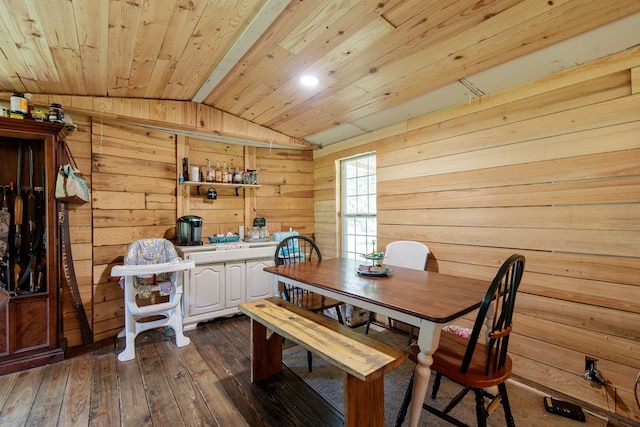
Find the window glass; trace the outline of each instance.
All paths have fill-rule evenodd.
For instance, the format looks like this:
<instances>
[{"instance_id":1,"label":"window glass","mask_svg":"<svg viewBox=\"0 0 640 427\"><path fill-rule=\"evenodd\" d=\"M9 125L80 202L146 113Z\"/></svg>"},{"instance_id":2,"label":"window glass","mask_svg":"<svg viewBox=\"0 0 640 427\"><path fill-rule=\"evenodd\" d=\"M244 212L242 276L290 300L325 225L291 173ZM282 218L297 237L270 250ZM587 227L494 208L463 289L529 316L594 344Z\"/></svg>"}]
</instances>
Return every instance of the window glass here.
<instances>
[{"instance_id":1,"label":"window glass","mask_svg":"<svg viewBox=\"0 0 640 427\"><path fill-rule=\"evenodd\" d=\"M377 233L376 206L376 162L375 153L364 156L343 160L341 164L342 180L341 184L342 204L342 256L347 258L362 259L359 255L375 250L372 242L376 240Z\"/></svg>"}]
</instances>

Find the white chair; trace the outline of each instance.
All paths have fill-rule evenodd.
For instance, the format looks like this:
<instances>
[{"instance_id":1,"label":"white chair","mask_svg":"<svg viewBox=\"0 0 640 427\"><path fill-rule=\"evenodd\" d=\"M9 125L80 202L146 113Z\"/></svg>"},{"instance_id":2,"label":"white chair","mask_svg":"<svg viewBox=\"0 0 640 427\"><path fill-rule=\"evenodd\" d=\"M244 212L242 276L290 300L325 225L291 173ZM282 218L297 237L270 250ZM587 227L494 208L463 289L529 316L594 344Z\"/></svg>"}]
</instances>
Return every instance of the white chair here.
<instances>
[{"instance_id":1,"label":"white chair","mask_svg":"<svg viewBox=\"0 0 640 427\"><path fill-rule=\"evenodd\" d=\"M165 239L142 239L131 244L125 257L124 265L112 267L111 275L115 277L119 276L121 285L124 289L125 329L118 334L118 338L125 337L125 348L118 356L119 361L127 361L135 358L135 338L140 333L154 328L169 327L174 330L176 346L181 347L190 344L190 339L183 334L182 296L183 290L183 271L195 267L194 261L182 261L178 257L173 244ZM147 300L148 304L139 304L154 293L169 296L158 303L153 303L152 299ZM147 320L152 316L163 316L159 319Z\"/></svg>"},{"instance_id":2,"label":"white chair","mask_svg":"<svg viewBox=\"0 0 640 427\"><path fill-rule=\"evenodd\" d=\"M386 266L392 266L401 267L418 270L425 270L428 260L429 252L429 248L422 243L415 241L395 241L388 244L385 249L385 257L382 263ZM369 317L364 334L368 334L373 315L369 312ZM414 327L411 326L409 334L409 345L413 337ZM389 326L391 326L391 319L389 319Z\"/></svg>"}]
</instances>

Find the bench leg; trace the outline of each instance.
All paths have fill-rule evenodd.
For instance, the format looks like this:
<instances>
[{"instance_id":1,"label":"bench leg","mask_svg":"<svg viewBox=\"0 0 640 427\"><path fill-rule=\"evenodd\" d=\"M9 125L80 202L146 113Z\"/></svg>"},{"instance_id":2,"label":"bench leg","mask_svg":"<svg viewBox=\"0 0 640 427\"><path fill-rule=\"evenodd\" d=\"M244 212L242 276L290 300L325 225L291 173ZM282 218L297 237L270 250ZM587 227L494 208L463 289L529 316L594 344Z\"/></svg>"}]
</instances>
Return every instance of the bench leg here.
<instances>
[{"instance_id":1,"label":"bench leg","mask_svg":"<svg viewBox=\"0 0 640 427\"><path fill-rule=\"evenodd\" d=\"M384 409L384 377L382 376L370 382L365 382L343 371L344 399L344 427L383 427L385 422Z\"/></svg>"},{"instance_id":2,"label":"bench leg","mask_svg":"<svg viewBox=\"0 0 640 427\"><path fill-rule=\"evenodd\" d=\"M275 333L270 334L266 327L255 320L251 319L251 340L252 344L251 353L251 360L252 364L251 375L251 382L255 383L272 375L282 370L282 337Z\"/></svg>"}]
</instances>

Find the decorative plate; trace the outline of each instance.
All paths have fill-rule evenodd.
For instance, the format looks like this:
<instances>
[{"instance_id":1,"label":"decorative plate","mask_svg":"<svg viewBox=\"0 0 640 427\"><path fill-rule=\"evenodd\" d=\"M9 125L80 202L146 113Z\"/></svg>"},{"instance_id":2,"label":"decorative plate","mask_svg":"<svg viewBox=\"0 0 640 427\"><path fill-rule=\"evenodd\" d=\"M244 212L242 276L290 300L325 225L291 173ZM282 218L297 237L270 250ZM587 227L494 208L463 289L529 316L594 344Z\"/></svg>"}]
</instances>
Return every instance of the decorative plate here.
<instances>
[{"instance_id":1,"label":"decorative plate","mask_svg":"<svg viewBox=\"0 0 640 427\"><path fill-rule=\"evenodd\" d=\"M380 260L385 258L385 256L384 252L373 252L375 253L361 254L360 256L366 259L373 260Z\"/></svg>"},{"instance_id":2,"label":"decorative plate","mask_svg":"<svg viewBox=\"0 0 640 427\"><path fill-rule=\"evenodd\" d=\"M364 276L380 277L387 276L393 272L392 270L387 267L382 266L360 265L356 270L357 274Z\"/></svg>"}]
</instances>

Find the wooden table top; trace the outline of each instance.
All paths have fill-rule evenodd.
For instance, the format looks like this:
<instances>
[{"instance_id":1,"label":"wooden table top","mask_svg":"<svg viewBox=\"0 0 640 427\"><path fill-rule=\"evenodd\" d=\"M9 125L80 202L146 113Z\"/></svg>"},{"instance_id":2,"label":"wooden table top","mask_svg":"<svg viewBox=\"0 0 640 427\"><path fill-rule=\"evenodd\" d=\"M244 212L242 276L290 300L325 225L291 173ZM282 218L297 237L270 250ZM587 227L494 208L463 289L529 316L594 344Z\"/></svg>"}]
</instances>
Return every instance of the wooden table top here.
<instances>
[{"instance_id":1,"label":"wooden table top","mask_svg":"<svg viewBox=\"0 0 640 427\"><path fill-rule=\"evenodd\" d=\"M380 277L363 276L356 273L357 266L364 262L350 259L337 258L303 263L265 267L265 271L315 287L319 290L324 289L337 294L346 296L437 323L447 323L479 307L491 282L477 279L460 277L432 272L389 266L393 271L392 275Z\"/></svg>"}]
</instances>

